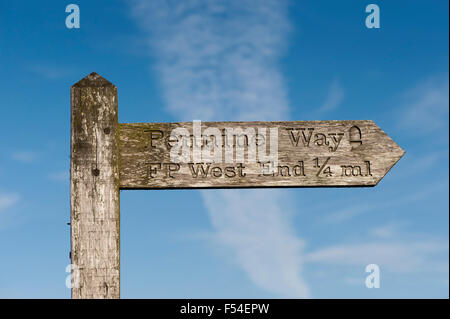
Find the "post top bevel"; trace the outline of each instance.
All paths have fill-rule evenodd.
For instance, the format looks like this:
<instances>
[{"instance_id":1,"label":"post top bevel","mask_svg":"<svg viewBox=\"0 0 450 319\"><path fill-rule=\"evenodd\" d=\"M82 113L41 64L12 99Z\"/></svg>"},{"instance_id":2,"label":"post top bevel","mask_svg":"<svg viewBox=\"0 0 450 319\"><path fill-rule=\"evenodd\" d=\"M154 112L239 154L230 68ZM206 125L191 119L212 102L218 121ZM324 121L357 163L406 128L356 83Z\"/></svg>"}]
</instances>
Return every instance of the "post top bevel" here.
<instances>
[{"instance_id":1,"label":"post top bevel","mask_svg":"<svg viewBox=\"0 0 450 319\"><path fill-rule=\"evenodd\" d=\"M80 88L83 87L115 87L115 85L101 76L95 72L93 72L88 75L73 85L71 86L74 87Z\"/></svg>"}]
</instances>

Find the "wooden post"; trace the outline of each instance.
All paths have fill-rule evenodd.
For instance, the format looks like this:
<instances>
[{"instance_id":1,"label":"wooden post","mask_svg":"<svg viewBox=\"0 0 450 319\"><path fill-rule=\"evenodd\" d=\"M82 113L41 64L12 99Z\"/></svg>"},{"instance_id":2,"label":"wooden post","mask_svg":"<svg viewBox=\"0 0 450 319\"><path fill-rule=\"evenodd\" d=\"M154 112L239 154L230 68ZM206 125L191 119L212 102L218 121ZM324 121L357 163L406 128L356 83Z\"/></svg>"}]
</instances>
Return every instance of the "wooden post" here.
<instances>
[{"instance_id":1,"label":"wooden post","mask_svg":"<svg viewBox=\"0 0 450 319\"><path fill-rule=\"evenodd\" d=\"M117 87L94 72L71 87L71 256L75 279L72 288L72 298L120 298L120 189L149 189L283 187L324 187L375 186L404 154L403 150L372 121L305 121L283 122L204 122L203 125L218 136L216 145L221 159L214 163L197 161L190 146L190 136L202 142L209 134L195 133L194 123L130 123L118 124ZM174 143L188 147L188 157L183 163L176 158L172 161L172 148ZM187 142L174 133L179 128L183 128ZM250 149L256 150L258 144L258 161L248 153ZM247 162L238 161L238 150L243 157L245 145ZM270 129L268 143L259 143L266 140L265 129ZM270 146L271 162L266 159L267 146ZM231 142L221 139L231 133ZM211 151L207 148L202 150L208 156ZM273 170L266 170L270 165L274 165ZM225 160L221 157L225 149ZM178 149L173 154L180 154Z\"/></svg>"},{"instance_id":2,"label":"wooden post","mask_svg":"<svg viewBox=\"0 0 450 319\"><path fill-rule=\"evenodd\" d=\"M118 111L117 88L111 83L95 73L91 73L71 87L71 253L72 265L78 269L78 280L72 288L72 298L120 298L120 213L118 137Z\"/></svg>"}]
</instances>

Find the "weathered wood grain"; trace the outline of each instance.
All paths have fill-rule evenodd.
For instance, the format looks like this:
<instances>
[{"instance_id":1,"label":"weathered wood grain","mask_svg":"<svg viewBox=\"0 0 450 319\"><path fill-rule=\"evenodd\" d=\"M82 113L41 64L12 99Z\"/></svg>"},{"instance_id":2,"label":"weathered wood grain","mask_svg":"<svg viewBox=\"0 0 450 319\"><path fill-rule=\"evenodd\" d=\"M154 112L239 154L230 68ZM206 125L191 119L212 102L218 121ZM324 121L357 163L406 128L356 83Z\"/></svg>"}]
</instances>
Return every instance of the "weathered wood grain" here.
<instances>
[{"instance_id":1,"label":"weathered wood grain","mask_svg":"<svg viewBox=\"0 0 450 319\"><path fill-rule=\"evenodd\" d=\"M345 186L375 186L404 154L403 150L371 120L359 121L235 122L201 122L202 132L207 128L218 128L222 133L227 128L254 128L257 133L259 128L266 128L268 141L270 128L278 128L278 166L273 174L262 174L261 163L243 163L241 167L236 163L213 163L207 164L202 161L195 161L193 157L183 163L173 163L169 152L177 140L169 138L173 128L185 128L193 135L193 123L145 123L119 124L120 182L120 189L161 189L184 188L233 188L256 187L322 187ZM204 177L197 173L196 168L208 170L208 175ZM267 154L270 146L267 142Z\"/></svg>"},{"instance_id":2,"label":"weathered wood grain","mask_svg":"<svg viewBox=\"0 0 450 319\"><path fill-rule=\"evenodd\" d=\"M71 253L72 263L79 269L79 281L72 288L72 298L120 298L120 233L118 143L118 119L117 90L115 86L97 74L92 73L71 87Z\"/></svg>"}]
</instances>

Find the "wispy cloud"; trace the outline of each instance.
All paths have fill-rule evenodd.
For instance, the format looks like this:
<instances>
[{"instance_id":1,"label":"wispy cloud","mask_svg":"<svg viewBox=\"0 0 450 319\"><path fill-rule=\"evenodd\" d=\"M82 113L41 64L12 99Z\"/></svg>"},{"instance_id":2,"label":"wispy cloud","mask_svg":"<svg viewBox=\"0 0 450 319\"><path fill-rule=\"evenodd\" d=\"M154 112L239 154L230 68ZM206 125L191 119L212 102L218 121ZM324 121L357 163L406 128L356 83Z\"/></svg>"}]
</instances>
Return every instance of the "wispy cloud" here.
<instances>
[{"instance_id":1,"label":"wispy cloud","mask_svg":"<svg viewBox=\"0 0 450 319\"><path fill-rule=\"evenodd\" d=\"M50 180L56 181L69 182L70 174L68 170L64 170L66 171L54 172L49 174L48 176Z\"/></svg>"},{"instance_id":2,"label":"wispy cloud","mask_svg":"<svg viewBox=\"0 0 450 319\"><path fill-rule=\"evenodd\" d=\"M35 74L44 78L53 80L54 79L60 79L68 76L72 74L72 71L70 70L66 67L62 67L46 64L37 64L30 67L30 71Z\"/></svg>"},{"instance_id":3,"label":"wispy cloud","mask_svg":"<svg viewBox=\"0 0 450 319\"><path fill-rule=\"evenodd\" d=\"M339 80L336 77L332 82L328 91L327 97L321 107L319 107L318 112L319 113L324 113L329 112L334 110L341 104L343 99L344 99L344 91L340 84Z\"/></svg>"},{"instance_id":4,"label":"wispy cloud","mask_svg":"<svg viewBox=\"0 0 450 319\"><path fill-rule=\"evenodd\" d=\"M359 244L347 244L335 245L318 250L310 253L305 256L305 262L314 263L351 266L360 266L363 270L365 265L374 263L387 270L400 273L411 272L433 271L448 272L448 239L444 239L425 240L389 242L376 241Z\"/></svg>"},{"instance_id":5,"label":"wispy cloud","mask_svg":"<svg viewBox=\"0 0 450 319\"><path fill-rule=\"evenodd\" d=\"M448 162L448 150L444 150L438 149L439 150L428 152L414 152L406 153L404 157L405 161L402 165L396 168L396 179L404 179L414 177L415 179L419 175L424 175L429 174L430 171L438 166L441 161ZM442 176L442 179L448 179L448 175L446 176Z\"/></svg>"},{"instance_id":6,"label":"wispy cloud","mask_svg":"<svg viewBox=\"0 0 450 319\"><path fill-rule=\"evenodd\" d=\"M431 78L419 84L412 89L407 91L403 96L403 102L405 106L401 115L400 123L403 128L412 129L411 132L429 133L441 129L448 128L449 108L449 86L448 73L444 76L440 76Z\"/></svg>"},{"instance_id":7,"label":"wispy cloud","mask_svg":"<svg viewBox=\"0 0 450 319\"><path fill-rule=\"evenodd\" d=\"M431 195L448 187L448 180L443 180L441 181L430 184L414 193L409 193L405 195L396 197L389 199L384 198L383 200L369 202L365 204L347 205L347 206L340 204L343 208L331 212L324 217L322 221L329 223L341 223L352 219L356 217L369 212L386 210L416 202L428 197Z\"/></svg>"},{"instance_id":8,"label":"wispy cloud","mask_svg":"<svg viewBox=\"0 0 450 319\"><path fill-rule=\"evenodd\" d=\"M309 296L309 290L300 275L304 242L296 236L291 227L283 202L289 199L279 190L248 190L244 192L240 190L224 190L222 191L205 191L204 195L207 208L210 212L212 223L217 231L215 238L217 243L232 249L233 259L247 272L250 277L259 287L282 296L291 297L305 297Z\"/></svg>"},{"instance_id":9,"label":"wispy cloud","mask_svg":"<svg viewBox=\"0 0 450 319\"><path fill-rule=\"evenodd\" d=\"M134 15L149 36L151 55L156 58L156 67L160 76L168 109L173 115L182 120L286 120L288 116L288 102L282 75L278 67L278 60L286 46L286 36L290 27L287 16L287 3L278 0L260 1L243 0L217 1L138 1L132 1ZM230 249L238 264L243 268L254 283L267 291L284 296L295 297L309 297L308 289L301 277L302 260L301 256L302 240L296 237L282 209L283 201L279 191L250 190L228 191L209 190L201 193L216 231L214 241Z\"/></svg>"},{"instance_id":10,"label":"wispy cloud","mask_svg":"<svg viewBox=\"0 0 450 319\"><path fill-rule=\"evenodd\" d=\"M5 210L9 208L17 203L19 199L19 197L17 194L11 193L0 193L0 213Z\"/></svg>"},{"instance_id":11,"label":"wispy cloud","mask_svg":"<svg viewBox=\"0 0 450 319\"><path fill-rule=\"evenodd\" d=\"M347 206L332 212L326 216L325 216L323 221L325 222L332 223L339 223L349 219L351 219L359 215L370 211L374 209L373 205L367 204L363 204L361 205L353 205Z\"/></svg>"},{"instance_id":12,"label":"wispy cloud","mask_svg":"<svg viewBox=\"0 0 450 319\"><path fill-rule=\"evenodd\" d=\"M372 228L369 232L372 236L383 239L393 238L396 234L398 230L398 225L393 223L389 223L384 225Z\"/></svg>"},{"instance_id":13,"label":"wispy cloud","mask_svg":"<svg viewBox=\"0 0 450 319\"><path fill-rule=\"evenodd\" d=\"M281 74L278 68L278 59L283 52L286 45L285 35L289 28L284 1L255 1L247 0L235 1L192 1L134 1L134 12L143 26L152 34L150 43L158 60L157 66L165 89L164 93L170 112L183 119L222 120L269 120L286 119L288 107L286 92Z\"/></svg>"},{"instance_id":14,"label":"wispy cloud","mask_svg":"<svg viewBox=\"0 0 450 319\"><path fill-rule=\"evenodd\" d=\"M11 158L17 161L24 163L30 163L36 160L38 156L36 152L30 151L16 151L18 152L14 152L11 154Z\"/></svg>"}]
</instances>

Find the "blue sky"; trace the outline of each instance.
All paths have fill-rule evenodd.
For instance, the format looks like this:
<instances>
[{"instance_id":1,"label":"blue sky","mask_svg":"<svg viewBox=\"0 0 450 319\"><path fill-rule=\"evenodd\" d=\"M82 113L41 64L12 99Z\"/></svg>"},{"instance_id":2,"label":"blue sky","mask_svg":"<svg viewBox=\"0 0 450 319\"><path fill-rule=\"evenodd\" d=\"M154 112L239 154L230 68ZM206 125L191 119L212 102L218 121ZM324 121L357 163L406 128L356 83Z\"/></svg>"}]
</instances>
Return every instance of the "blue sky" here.
<instances>
[{"instance_id":1,"label":"blue sky","mask_svg":"<svg viewBox=\"0 0 450 319\"><path fill-rule=\"evenodd\" d=\"M70 86L94 70L119 87L119 122L165 122L199 120L281 120L372 119L405 150L406 154L375 188L337 188L241 190L121 191L121 297L126 298L276 298L284 297L347 298L448 297L449 279L449 211L448 1L192 1L77 1L81 12L81 29L68 29L65 25L67 1L0 2L0 298L69 298L71 291L65 287L70 244L69 219ZM381 29L365 28L365 8L370 2L380 5ZM380 289L365 288L366 264L379 264L381 277Z\"/></svg>"}]
</instances>

